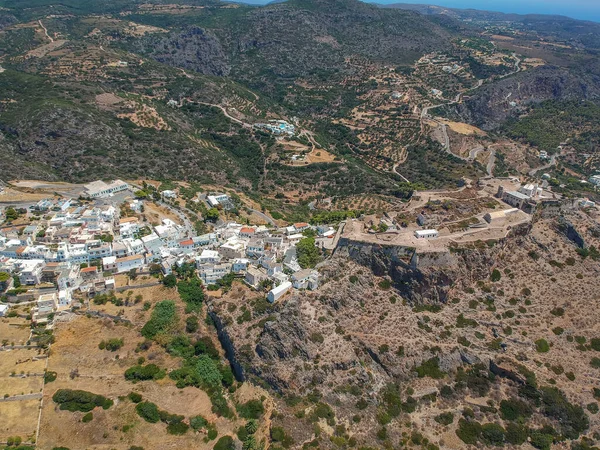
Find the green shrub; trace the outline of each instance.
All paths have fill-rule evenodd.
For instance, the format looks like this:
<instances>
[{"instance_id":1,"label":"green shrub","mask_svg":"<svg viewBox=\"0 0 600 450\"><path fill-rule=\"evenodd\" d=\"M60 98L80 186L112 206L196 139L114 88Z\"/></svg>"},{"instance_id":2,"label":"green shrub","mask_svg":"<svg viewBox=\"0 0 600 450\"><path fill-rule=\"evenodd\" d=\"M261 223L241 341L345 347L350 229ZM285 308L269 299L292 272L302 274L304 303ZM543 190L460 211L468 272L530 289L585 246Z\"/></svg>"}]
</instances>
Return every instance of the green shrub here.
<instances>
[{"instance_id":1,"label":"green shrub","mask_svg":"<svg viewBox=\"0 0 600 450\"><path fill-rule=\"evenodd\" d=\"M198 330L199 326L199 323L197 317L191 315L186 318L186 332L190 333L194 333Z\"/></svg>"},{"instance_id":2,"label":"green shrub","mask_svg":"<svg viewBox=\"0 0 600 450\"><path fill-rule=\"evenodd\" d=\"M138 393L134 392L130 392L128 395L128 398L134 403L140 403L142 400L142 395L141 395Z\"/></svg>"},{"instance_id":3,"label":"green shrub","mask_svg":"<svg viewBox=\"0 0 600 450\"><path fill-rule=\"evenodd\" d=\"M475 421L467 420L461 418L459 421L458 428L456 431L457 436L466 444L475 445L478 441L481 435L482 431L482 427L480 423Z\"/></svg>"},{"instance_id":4,"label":"green shrub","mask_svg":"<svg viewBox=\"0 0 600 450\"><path fill-rule=\"evenodd\" d=\"M203 417L199 415L195 416L190 419L190 426L196 431L206 428L208 424L208 421Z\"/></svg>"},{"instance_id":5,"label":"green shrub","mask_svg":"<svg viewBox=\"0 0 600 450\"><path fill-rule=\"evenodd\" d=\"M417 372L419 378L429 377L435 379L441 379L445 377L446 373L440 370L439 365L439 357L434 357L424 362L419 366L413 369Z\"/></svg>"},{"instance_id":6,"label":"green shrub","mask_svg":"<svg viewBox=\"0 0 600 450\"><path fill-rule=\"evenodd\" d=\"M249 400L247 403L241 404L237 406L237 410L241 417L248 419L259 419L264 412L264 408L263 403L259 400Z\"/></svg>"},{"instance_id":7,"label":"green shrub","mask_svg":"<svg viewBox=\"0 0 600 450\"><path fill-rule=\"evenodd\" d=\"M493 282L499 282L502 276L501 273L498 269L494 269L491 274L490 276L490 280Z\"/></svg>"},{"instance_id":8,"label":"green shrub","mask_svg":"<svg viewBox=\"0 0 600 450\"><path fill-rule=\"evenodd\" d=\"M53 395L53 401L58 404L61 410L88 412L92 411L96 407L101 407L104 409L108 409L113 405L113 401L105 397L85 391L80 390L60 389Z\"/></svg>"},{"instance_id":9,"label":"green shrub","mask_svg":"<svg viewBox=\"0 0 600 450\"><path fill-rule=\"evenodd\" d=\"M87 423L93 420L93 416L92 412L88 412L82 417L82 421L83 423Z\"/></svg>"},{"instance_id":10,"label":"green shrub","mask_svg":"<svg viewBox=\"0 0 600 450\"><path fill-rule=\"evenodd\" d=\"M157 365L153 364L149 364L145 366L139 365L133 366L126 370L124 375L126 380L132 381L155 380L164 378L165 374L165 371L162 371Z\"/></svg>"},{"instance_id":11,"label":"green shrub","mask_svg":"<svg viewBox=\"0 0 600 450\"><path fill-rule=\"evenodd\" d=\"M592 338L590 341L590 345L591 349L595 350L600 352L600 338Z\"/></svg>"},{"instance_id":12,"label":"green shrub","mask_svg":"<svg viewBox=\"0 0 600 450\"><path fill-rule=\"evenodd\" d=\"M543 433L538 431L533 431L530 435L531 441L531 445L535 448L541 450L550 450L554 439L553 435Z\"/></svg>"},{"instance_id":13,"label":"green shrub","mask_svg":"<svg viewBox=\"0 0 600 450\"><path fill-rule=\"evenodd\" d=\"M563 392L554 387L545 387L540 387L541 401L542 405L541 410L544 415L560 423L561 431L563 435L569 439L577 439L589 426L589 420L581 406L572 404L568 401Z\"/></svg>"},{"instance_id":14,"label":"green shrub","mask_svg":"<svg viewBox=\"0 0 600 450\"><path fill-rule=\"evenodd\" d=\"M378 283L379 288L385 290L389 290L391 287L391 283L389 280L385 279Z\"/></svg>"},{"instance_id":15,"label":"green shrub","mask_svg":"<svg viewBox=\"0 0 600 450\"><path fill-rule=\"evenodd\" d=\"M315 407L310 416L311 421L315 422L322 418L326 419L327 424L334 427L335 423L335 416L334 412L329 405L325 403L320 402L315 405Z\"/></svg>"},{"instance_id":16,"label":"green shrub","mask_svg":"<svg viewBox=\"0 0 600 450\"><path fill-rule=\"evenodd\" d=\"M230 436L223 436L218 440L213 448L213 450L235 450L235 444L233 438Z\"/></svg>"},{"instance_id":17,"label":"green shrub","mask_svg":"<svg viewBox=\"0 0 600 450\"><path fill-rule=\"evenodd\" d=\"M502 426L498 424L494 423L488 423L481 426L481 438L484 443L491 446L499 446L503 444L505 439L505 432Z\"/></svg>"},{"instance_id":18,"label":"green shrub","mask_svg":"<svg viewBox=\"0 0 600 450\"><path fill-rule=\"evenodd\" d=\"M176 422L169 423L167 426L167 432L172 435L182 435L188 432L189 426L185 423L181 421L174 421Z\"/></svg>"},{"instance_id":19,"label":"green shrub","mask_svg":"<svg viewBox=\"0 0 600 450\"><path fill-rule=\"evenodd\" d=\"M57 377L57 372L51 371L45 371L44 376L44 383L49 383L55 381Z\"/></svg>"},{"instance_id":20,"label":"green shrub","mask_svg":"<svg viewBox=\"0 0 600 450\"><path fill-rule=\"evenodd\" d=\"M281 427L273 426L270 431L270 434L272 441L279 443L285 448L290 447L294 443L293 439L286 434L285 430Z\"/></svg>"},{"instance_id":21,"label":"green shrub","mask_svg":"<svg viewBox=\"0 0 600 450\"><path fill-rule=\"evenodd\" d=\"M119 350L124 344L124 340L121 338L112 338L107 341L102 340L99 344L99 349L102 350L107 349L105 350L114 351L112 352Z\"/></svg>"},{"instance_id":22,"label":"green shrub","mask_svg":"<svg viewBox=\"0 0 600 450\"><path fill-rule=\"evenodd\" d=\"M522 425L512 422L507 424L505 432L505 439L508 444L515 445L520 445L524 444L527 440L528 436L528 431L526 427Z\"/></svg>"},{"instance_id":23,"label":"green shrub","mask_svg":"<svg viewBox=\"0 0 600 450\"><path fill-rule=\"evenodd\" d=\"M148 422L153 423L157 423L160 421L160 417L158 407L153 403L147 401L136 404L136 411L138 415Z\"/></svg>"},{"instance_id":24,"label":"green shrub","mask_svg":"<svg viewBox=\"0 0 600 450\"><path fill-rule=\"evenodd\" d=\"M539 339L535 341L536 349L536 351L540 353L545 353L549 351L550 347L548 343L545 339Z\"/></svg>"},{"instance_id":25,"label":"green shrub","mask_svg":"<svg viewBox=\"0 0 600 450\"><path fill-rule=\"evenodd\" d=\"M142 335L148 339L153 339L158 336L156 335L168 333L174 328L177 322L177 315L174 301L165 300L158 303L155 306L150 319L143 327L141 331Z\"/></svg>"},{"instance_id":26,"label":"green shrub","mask_svg":"<svg viewBox=\"0 0 600 450\"><path fill-rule=\"evenodd\" d=\"M500 404L500 410L502 419L505 420L515 421L517 420L529 418L533 412L530 406L526 403L520 400L516 399L510 399L506 400L502 400Z\"/></svg>"},{"instance_id":27,"label":"green shrub","mask_svg":"<svg viewBox=\"0 0 600 450\"><path fill-rule=\"evenodd\" d=\"M434 418L435 421L443 425L450 425L452 422L453 424L454 416L451 412L446 412L440 414Z\"/></svg>"},{"instance_id":28,"label":"green shrub","mask_svg":"<svg viewBox=\"0 0 600 450\"><path fill-rule=\"evenodd\" d=\"M177 285L178 292L181 298L186 304L186 312L199 311L205 298L201 280L195 277L185 281L180 281Z\"/></svg>"},{"instance_id":29,"label":"green shrub","mask_svg":"<svg viewBox=\"0 0 600 450\"><path fill-rule=\"evenodd\" d=\"M590 362L590 365L594 368L600 369L600 358L596 357L593 357Z\"/></svg>"}]
</instances>

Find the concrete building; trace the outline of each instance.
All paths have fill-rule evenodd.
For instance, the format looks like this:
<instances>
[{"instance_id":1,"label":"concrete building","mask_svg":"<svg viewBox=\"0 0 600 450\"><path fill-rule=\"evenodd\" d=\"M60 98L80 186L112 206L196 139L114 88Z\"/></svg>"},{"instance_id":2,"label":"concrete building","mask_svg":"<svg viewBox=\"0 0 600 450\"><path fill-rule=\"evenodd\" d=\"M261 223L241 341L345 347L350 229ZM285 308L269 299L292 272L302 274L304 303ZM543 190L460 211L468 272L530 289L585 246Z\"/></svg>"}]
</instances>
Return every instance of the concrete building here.
<instances>
[{"instance_id":1,"label":"concrete building","mask_svg":"<svg viewBox=\"0 0 600 450\"><path fill-rule=\"evenodd\" d=\"M530 197L522 193L515 191L507 191L502 194L502 200L508 204L516 208L522 209L524 204L530 199Z\"/></svg>"},{"instance_id":2,"label":"concrete building","mask_svg":"<svg viewBox=\"0 0 600 450\"><path fill-rule=\"evenodd\" d=\"M439 233L437 230L433 229L428 229L430 230L417 230L413 233L417 239L430 239L439 237Z\"/></svg>"},{"instance_id":3,"label":"concrete building","mask_svg":"<svg viewBox=\"0 0 600 450\"><path fill-rule=\"evenodd\" d=\"M19 280L22 285L36 285L41 283L42 279L42 272L45 265L45 260L35 259L33 260L20 260L17 265L17 268L19 272Z\"/></svg>"},{"instance_id":4,"label":"concrete building","mask_svg":"<svg viewBox=\"0 0 600 450\"><path fill-rule=\"evenodd\" d=\"M85 185L84 195L91 198L100 198L107 197L115 193L123 191L129 188L128 184L121 180L115 180L110 183L106 183L99 180Z\"/></svg>"},{"instance_id":5,"label":"concrete building","mask_svg":"<svg viewBox=\"0 0 600 450\"><path fill-rule=\"evenodd\" d=\"M203 250L201 254L197 257L196 261L198 266L205 264L218 264L221 260L221 256L218 251L210 250Z\"/></svg>"},{"instance_id":6,"label":"concrete building","mask_svg":"<svg viewBox=\"0 0 600 450\"><path fill-rule=\"evenodd\" d=\"M140 269L145 265L145 260L143 255L133 255L120 258L116 258L116 273L120 273L127 272L133 269Z\"/></svg>"},{"instance_id":7,"label":"concrete building","mask_svg":"<svg viewBox=\"0 0 600 450\"><path fill-rule=\"evenodd\" d=\"M267 295L267 300L271 303L278 301L292 287L292 283L288 281L285 281L271 290Z\"/></svg>"},{"instance_id":8,"label":"concrete building","mask_svg":"<svg viewBox=\"0 0 600 450\"><path fill-rule=\"evenodd\" d=\"M201 267L199 271L200 277L205 284L213 284L226 275L230 273L232 268L232 264L228 263L224 263L220 264L207 264Z\"/></svg>"},{"instance_id":9,"label":"concrete building","mask_svg":"<svg viewBox=\"0 0 600 450\"><path fill-rule=\"evenodd\" d=\"M307 289L314 290L318 288L318 272L314 270L310 269L304 269L294 273L291 278L292 283L294 288L299 289Z\"/></svg>"},{"instance_id":10,"label":"concrete building","mask_svg":"<svg viewBox=\"0 0 600 450\"><path fill-rule=\"evenodd\" d=\"M254 288L258 288L261 282L268 279L268 274L264 270L250 266L247 270L245 276L245 280L247 284Z\"/></svg>"}]
</instances>

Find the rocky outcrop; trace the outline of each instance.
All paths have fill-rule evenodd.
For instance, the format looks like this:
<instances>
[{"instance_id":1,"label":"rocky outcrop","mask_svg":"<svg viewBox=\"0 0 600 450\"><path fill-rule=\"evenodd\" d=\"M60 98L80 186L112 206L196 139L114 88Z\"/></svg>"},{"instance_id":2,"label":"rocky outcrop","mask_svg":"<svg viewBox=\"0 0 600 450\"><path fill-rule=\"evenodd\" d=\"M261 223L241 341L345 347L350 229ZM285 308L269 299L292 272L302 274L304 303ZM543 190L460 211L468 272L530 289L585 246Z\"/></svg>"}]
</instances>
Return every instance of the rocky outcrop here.
<instances>
[{"instance_id":1,"label":"rocky outcrop","mask_svg":"<svg viewBox=\"0 0 600 450\"><path fill-rule=\"evenodd\" d=\"M456 111L463 120L473 124L485 130L493 130L498 128L512 117L517 117L524 107L548 100L587 100L600 98L600 81L592 75L586 76L575 74L569 70L550 66L544 66L523 72L484 86L477 90L462 103L456 106Z\"/></svg>"},{"instance_id":2,"label":"rocky outcrop","mask_svg":"<svg viewBox=\"0 0 600 450\"><path fill-rule=\"evenodd\" d=\"M237 380L241 382L245 381L244 371L238 359L236 351L231 338L220 316L210 309L209 308L208 314L215 326L218 338L224 350L233 372Z\"/></svg>"},{"instance_id":3,"label":"rocky outcrop","mask_svg":"<svg viewBox=\"0 0 600 450\"><path fill-rule=\"evenodd\" d=\"M159 38L151 37L139 44L142 50L158 61L172 66L179 67L207 75L226 76L230 74L230 65L218 39L211 33L199 27L193 26L179 33Z\"/></svg>"},{"instance_id":4,"label":"rocky outcrop","mask_svg":"<svg viewBox=\"0 0 600 450\"><path fill-rule=\"evenodd\" d=\"M578 232L574 225L563 217L560 217L558 223L558 230L562 232L567 238L580 248L585 248L586 244L584 239L582 235Z\"/></svg>"},{"instance_id":5,"label":"rocky outcrop","mask_svg":"<svg viewBox=\"0 0 600 450\"><path fill-rule=\"evenodd\" d=\"M341 239L337 250L336 257L347 257L359 264L367 267L377 276L389 276L394 286L403 297L414 303L445 303L448 299L448 292L453 285L458 282L468 282L479 277L487 276L487 269L491 263L491 250L465 249L461 252L453 253L447 250L431 252L417 252L411 247L384 245L353 241L348 239Z\"/></svg>"}]
</instances>

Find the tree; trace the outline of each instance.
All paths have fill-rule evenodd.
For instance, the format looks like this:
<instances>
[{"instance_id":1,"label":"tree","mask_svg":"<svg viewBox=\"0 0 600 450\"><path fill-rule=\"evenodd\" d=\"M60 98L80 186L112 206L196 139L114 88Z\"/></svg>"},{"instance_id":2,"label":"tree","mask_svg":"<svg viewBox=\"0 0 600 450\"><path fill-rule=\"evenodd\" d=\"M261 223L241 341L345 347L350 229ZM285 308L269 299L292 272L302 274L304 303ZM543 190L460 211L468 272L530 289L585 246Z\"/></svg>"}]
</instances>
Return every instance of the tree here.
<instances>
[{"instance_id":1,"label":"tree","mask_svg":"<svg viewBox=\"0 0 600 450\"><path fill-rule=\"evenodd\" d=\"M232 437L230 436L222 436L217 442L213 448L213 450L233 450L235 449L235 445Z\"/></svg>"},{"instance_id":2,"label":"tree","mask_svg":"<svg viewBox=\"0 0 600 450\"><path fill-rule=\"evenodd\" d=\"M6 220L10 222L17 219L19 217L19 213L12 207L10 207L6 209L5 214Z\"/></svg>"},{"instance_id":3,"label":"tree","mask_svg":"<svg viewBox=\"0 0 600 450\"><path fill-rule=\"evenodd\" d=\"M315 239L311 237L301 239L296 246L297 257L299 265L303 268L311 268L316 265L320 258L320 254L318 249L315 245Z\"/></svg>"},{"instance_id":4,"label":"tree","mask_svg":"<svg viewBox=\"0 0 600 450\"><path fill-rule=\"evenodd\" d=\"M165 287L172 288L176 286L177 285L177 281L176 277L172 274L168 274L170 275L165 276L163 280L163 283Z\"/></svg>"},{"instance_id":5,"label":"tree","mask_svg":"<svg viewBox=\"0 0 600 450\"><path fill-rule=\"evenodd\" d=\"M146 199L149 195L149 193L147 191L143 190L139 190L134 193L134 194L137 199Z\"/></svg>"},{"instance_id":6,"label":"tree","mask_svg":"<svg viewBox=\"0 0 600 450\"><path fill-rule=\"evenodd\" d=\"M129 269L128 276L131 280L135 280L137 277L137 269L134 268L130 270Z\"/></svg>"},{"instance_id":7,"label":"tree","mask_svg":"<svg viewBox=\"0 0 600 450\"><path fill-rule=\"evenodd\" d=\"M205 220L208 221L215 222L218 220L219 216L219 212L217 208L212 208L208 210L205 215Z\"/></svg>"}]
</instances>

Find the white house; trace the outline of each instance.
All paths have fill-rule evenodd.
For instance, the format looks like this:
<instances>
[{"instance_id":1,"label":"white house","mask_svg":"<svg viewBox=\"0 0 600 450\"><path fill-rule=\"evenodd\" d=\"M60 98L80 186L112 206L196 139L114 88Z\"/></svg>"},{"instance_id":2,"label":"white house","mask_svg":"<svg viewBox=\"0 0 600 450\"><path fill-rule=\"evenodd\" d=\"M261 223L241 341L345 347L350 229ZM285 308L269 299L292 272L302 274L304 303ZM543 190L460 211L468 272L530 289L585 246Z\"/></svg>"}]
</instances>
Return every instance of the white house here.
<instances>
[{"instance_id":1,"label":"white house","mask_svg":"<svg viewBox=\"0 0 600 450\"><path fill-rule=\"evenodd\" d=\"M246 248L246 252L249 257L257 258L264 254L265 248L264 242L262 239L252 238L248 243Z\"/></svg>"},{"instance_id":2,"label":"white house","mask_svg":"<svg viewBox=\"0 0 600 450\"><path fill-rule=\"evenodd\" d=\"M232 264L228 263L223 263L221 264L207 264L201 267L199 271L200 277L205 284L213 284L217 281L222 278L226 275L231 272Z\"/></svg>"},{"instance_id":3,"label":"white house","mask_svg":"<svg viewBox=\"0 0 600 450\"><path fill-rule=\"evenodd\" d=\"M288 281L282 283L278 286L272 289L267 295L267 300L271 303L273 303L277 301L292 287L292 283Z\"/></svg>"},{"instance_id":4,"label":"white house","mask_svg":"<svg viewBox=\"0 0 600 450\"><path fill-rule=\"evenodd\" d=\"M318 288L318 272L311 269L304 269L294 273L291 278L294 288L299 289L307 289L314 290Z\"/></svg>"},{"instance_id":5,"label":"white house","mask_svg":"<svg viewBox=\"0 0 600 450\"><path fill-rule=\"evenodd\" d=\"M0 317L4 317L8 312L9 308L9 305L5 304L0 304Z\"/></svg>"},{"instance_id":6,"label":"white house","mask_svg":"<svg viewBox=\"0 0 600 450\"><path fill-rule=\"evenodd\" d=\"M98 198L107 197L112 194L126 190L129 188L128 184L121 180L115 180L110 183L106 183L99 180L85 185L84 195L85 195L91 198Z\"/></svg>"},{"instance_id":7,"label":"white house","mask_svg":"<svg viewBox=\"0 0 600 450\"><path fill-rule=\"evenodd\" d=\"M600 186L600 175L594 175L590 177L588 181L593 184L597 186Z\"/></svg>"},{"instance_id":8,"label":"white house","mask_svg":"<svg viewBox=\"0 0 600 450\"><path fill-rule=\"evenodd\" d=\"M268 275L267 275L266 271L256 268L252 266L249 266L246 271L245 278L246 283L250 285L251 287L258 288L258 287L262 281L268 279Z\"/></svg>"},{"instance_id":9,"label":"white house","mask_svg":"<svg viewBox=\"0 0 600 450\"><path fill-rule=\"evenodd\" d=\"M116 272L119 273L126 272L133 269L139 269L143 267L145 263L144 255L132 255L116 259Z\"/></svg>"},{"instance_id":10,"label":"white house","mask_svg":"<svg viewBox=\"0 0 600 450\"><path fill-rule=\"evenodd\" d=\"M436 238L440 235L438 231L434 229L429 229L431 230L416 230L414 234L417 239L427 239Z\"/></svg>"},{"instance_id":11,"label":"white house","mask_svg":"<svg viewBox=\"0 0 600 450\"><path fill-rule=\"evenodd\" d=\"M256 229L251 227L241 227L239 235L240 237L249 239L254 237L256 232Z\"/></svg>"},{"instance_id":12,"label":"white house","mask_svg":"<svg viewBox=\"0 0 600 450\"><path fill-rule=\"evenodd\" d=\"M19 272L19 280L22 285L36 285L41 283L43 269L46 265L44 260L36 259L34 260L20 260L17 265Z\"/></svg>"},{"instance_id":13,"label":"white house","mask_svg":"<svg viewBox=\"0 0 600 450\"><path fill-rule=\"evenodd\" d=\"M196 259L197 265L210 264L218 264L221 260L221 256L218 251L205 249Z\"/></svg>"},{"instance_id":14,"label":"white house","mask_svg":"<svg viewBox=\"0 0 600 450\"><path fill-rule=\"evenodd\" d=\"M210 206L213 207L217 207L219 204L227 202L230 200L228 195L221 193L219 194L211 195L207 196L207 200Z\"/></svg>"},{"instance_id":15,"label":"white house","mask_svg":"<svg viewBox=\"0 0 600 450\"><path fill-rule=\"evenodd\" d=\"M111 257L106 257L102 259L102 263L103 271L107 272L111 272L116 270L117 268L116 262L117 258L116 256L109 256Z\"/></svg>"},{"instance_id":16,"label":"white house","mask_svg":"<svg viewBox=\"0 0 600 450\"><path fill-rule=\"evenodd\" d=\"M177 193L175 191L171 190L165 190L161 192L161 196L164 198L170 199L174 199L177 197Z\"/></svg>"},{"instance_id":17,"label":"white house","mask_svg":"<svg viewBox=\"0 0 600 450\"><path fill-rule=\"evenodd\" d=\"M234 238L232 238L226 243L220 246L218 250L223 257L223 258L230 259L240 258L244 256L245 252L245 243Z\"/></svg>"},{"instance_id":18,"label":"white house","mask_svg":"<svg viewBox=\"0 0 600 450\"><path fill-rule=\"evenodd\" d=\"M234 260L233 259L232 270L232 271L236 273L240 273L247 270L249 264L249 260L245 258L238 258Z\"/></svg>"}]
</instances>

